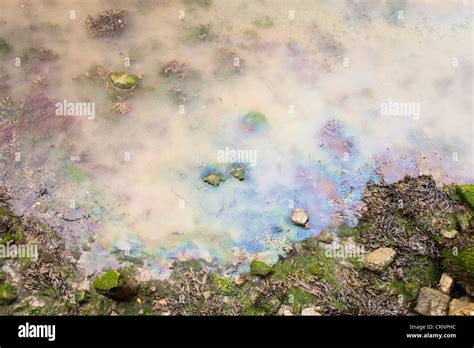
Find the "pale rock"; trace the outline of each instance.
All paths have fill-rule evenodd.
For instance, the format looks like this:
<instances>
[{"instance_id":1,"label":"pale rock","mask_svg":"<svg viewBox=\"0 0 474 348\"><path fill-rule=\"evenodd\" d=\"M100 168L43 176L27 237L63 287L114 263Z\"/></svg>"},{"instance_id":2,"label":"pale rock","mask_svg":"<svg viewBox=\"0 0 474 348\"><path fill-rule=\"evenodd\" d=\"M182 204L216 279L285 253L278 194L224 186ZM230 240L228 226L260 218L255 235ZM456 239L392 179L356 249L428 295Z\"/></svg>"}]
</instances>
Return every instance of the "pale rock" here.
<instances>
[{"instance_id":1,"label":"pale rock","mask_svg":"<svg viewBox=\"0 0 474 348\"><path fill-rule=\"evenodd\" d=\"M441 233L444 238L449 239L454 239L457 235L458 234L457 230L443 230Z\"/></svg>"},{"instance_id":2,"label":"pale rock","mask_svg":"<svg viewBox=\"0 0 474 348\"><path fill-rule=\"evenodd\" d=\"M290 219L295 225L300 226L305 226L309 219L308 215L306 213L303 209L293 209L291 214Z\"/></svg>"},{"instance_id":3,"label":"pale rock","mask_svg":"<svg viewBox=\"0 0 474 348\"><path fill-rule=\"evenodd\" d=\"M463 301L458 299L454 299L450 302L449 307L449 315L452 316L474 316L474 303L472 303L468 301Z\"/></svg>"},{"instance_id":4,"label":"pale rock","mask_svg":"<svg viewBox=\"0 0 474 348\"><path fill-rule=\"evenodd\" d=\"M454 279L445 273L443 273L440 279L439 286L440 290L445 293L448 294L450 293L454 286Z\"/></svg>"},{"instance_id":5,"label":"pale rock","mask_svg":"<svg viewBox=\"0 0 474 348\"><path fill-rule=\"evenodd\" d=\"M438 316L447 315L450 298L448 295L436 289L424 287L420 289L420 290L415 311L422 315L433 316Z\"/></svg>"},{"instance_id":6,"label":"pale rock","mask_svg":"<svg viewBox=\"0 0 474 348\"><path fill-rule=\"evenodd\" d=\"M378 272L382 271L392 263L395 257L396 253L395 249L389 248L384 248L380 248L375 250L371 252L365 256L363 261L364 267L370 270Z\"/></svg>"},{"instance_id":7,"label":"pale rock","mask_svg":"<svg viewBox=\"0 0 474 348\"><path fill-rule=\"evenodd\" d=\"M319 312L320 308L315 306L311 306L303 309L301 313L302 316L321 316L321 313Z\"/></svg>"}]
</instances>

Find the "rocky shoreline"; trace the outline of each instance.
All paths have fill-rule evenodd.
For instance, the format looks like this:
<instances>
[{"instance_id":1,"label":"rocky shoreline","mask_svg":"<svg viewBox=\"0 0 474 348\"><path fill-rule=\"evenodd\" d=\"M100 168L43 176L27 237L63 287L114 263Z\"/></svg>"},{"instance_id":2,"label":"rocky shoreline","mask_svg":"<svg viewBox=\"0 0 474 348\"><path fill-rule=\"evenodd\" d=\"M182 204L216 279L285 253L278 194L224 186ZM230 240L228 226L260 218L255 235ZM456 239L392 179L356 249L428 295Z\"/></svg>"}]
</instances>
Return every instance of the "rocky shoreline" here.
<instances>
[{"instance_id":1,"label":"rocky shoreline","mask_svg":"<svg viewBox=\"0 0 474 348\"><path fill-rule=\"evenodd\" d=\"M367 184L364 196L365 209L358 225L354 227L343 225L306 240L285 247L286 254L274 266L255 259L250 265L250 272L231 278L204 260L191 260L174 263L169 279L141 281L139 262L125 262L122 268L108 270L90 277L82 275L58 234L52 229L29 218L17 217L9 209L7 192L2 189L0 203L0 244L4 246L39 245L39 253L36 260L15 255L0 258L0 314L7 315L416 315L474 315L474 275L474 185L452 185L439 189L431 176L420 176L416 178L409 177L392 184ZM289 217L301 224L303 212L294 212Z\"/></svg>"}]
</instances>

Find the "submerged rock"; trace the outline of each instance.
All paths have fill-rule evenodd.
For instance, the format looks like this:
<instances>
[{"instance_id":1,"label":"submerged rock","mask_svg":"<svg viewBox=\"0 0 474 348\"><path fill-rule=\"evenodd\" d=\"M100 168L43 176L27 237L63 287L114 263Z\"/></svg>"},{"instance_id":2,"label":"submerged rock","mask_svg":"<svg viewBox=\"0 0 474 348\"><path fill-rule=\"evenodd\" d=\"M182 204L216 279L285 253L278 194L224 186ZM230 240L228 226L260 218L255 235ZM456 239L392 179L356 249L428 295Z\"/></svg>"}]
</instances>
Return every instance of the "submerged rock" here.
<instances>
[{"instance_id":1,"label":"submerged rock","mask_svg":"<svg viewBox=\"0 0 474 348\"><path fill-rule=\"evenodd\" d=\"M182 63L181 65L177 60L172 60L167 63L162 67L161 72L164 76L168 77L172 77L185 78L186 76L186 64Z\"/></svg>"},{"instance_id":2,"label":"submerged rock","mask_svg":"<svg viewBox=\"0 0 474 348\"><path fill-rule=\"evenodd\" d=\"M440 279L439 286L440 290L445 293L448 294L449 294L454 286L454 279L445 273L443 273Z\"/></svg>"},{"instance_id":3,"label":"submerged rock","mask_svg":"<svg viewBox=\"0 0 474 348\"><path fill-rule=\"evenodd\" d=\"M472 303L468 301L464 301L456 299L454 299L450 302L449 307L449 315L452 316L474 316L474 303Z\"/></svg>"},{"instance_id":4,"label":"submerged rock","mask_svg":"<svg viewBox=\"0 0 474 348\"><path fill-rule=\"evenodd\" d=\"M447 315L450 298L447 294L435 289L423 287L420 291L415 311L422 315L433 316Z\"/></svg>"},{"instance_id":5,"label":"submerged rock","mask_svg":"<svg viewBox=\"0 0 474 348\"><path fill-rule=\"evenodd\" d=\"M366 255L363 262L365 268L376 272L380 272L387 268L393 261L397 252L391 248L379 248Z\"/></svg>"},{"instance_id":6,"label":"submerged rock","mask_svg":"<svg viewBox=\"0 0 474 348\"><path fill-rule=\"evenodd\" d=\"M87 16L85 21L86 27L89 33L93 37L102 37L111 36L116 34L120 32L126 27L127 23L123 18L127 14L127 10L117 10L113 9L104 11L95 18L89 15Z\"/></svg>"},{"instance_id":7,"label":"submerged rock","mask_svg":"<svg viewBox=\"0 0 474 348\"><path fill-rule=\"evenodd\" d=\"M13 285L9 284L4 284L0 285L0 305L8 305L12 303L17 299L18 295L17 290Z\"/></svg>"},{"instance_id":8,"label":"submerged rock","mask_svg":"<svg viewBox=\"0 0 474 348\"><path fill-rule=\"evenodd\" d=\"M243 118L243 123L245 127L251 130L258 130L266 128L268 125L265 115L259 112L248 112Z\"/></svg>"},{"instance_id":9,"label":"submerged rock","mask_svg":"<svg viewBox=\"0 0 474 348\"><path fill-rule=\"evenodd\" d=\"M232 176L240 181L246 180L245 179L245 168L243 167L236 167L231 170L231 174Z\"/></svg>"},{"instance_id":10,"label":"submerged rock","mask_svg":"<svg viewBox=\"0 0 474 348\"><path fill-rule=\"evenodd\" d=\"M113 72L109 74L109 79L113 87L118 90L127 90L132 89L137 85L139 81L139 77L135 75L122 72Z\"/></svg>"},{"instance_id":11,"label":"submerged rock","mask_svg":"<svg viewBox=\"0 0 474 348\"><path fill-rule=\"evenodd\" d=\"M211 173L209 174L203 178L203 181L211 185L215 186L219 186L225 179L223 175L219 173Z\"/></svg>"},{"instance_id":12,"label":"submerged rock","mask_svg":"<svg viewBox=\"0 0 474 348\"><path fill-rule=\"evenodd\" d=\"M265 277L272 273L273 273L273 268L265 263L261 261L253 261L250 265L250 274Z\"/></svg>"},{"instance_id":13,"label":"submerged rock","mask_svg":"<svg viewBox=\"0 0 474 348\"><path fill-rule=\"evenodd\" d=\"M295 225L300 226L306 226L306 225L309 220L309 218L305 211L302 209L293 209L291 214L290 219Z\"/></svg>"},{"instance_id":14,"label":"submerged rock","mask_svg":"<svg viewBox=\"0 0 474 348\"><path fill-rule=\"evenodd\" d=\"M138 294L138 288L134 280L129 273L129 271L108 270L100 276L96 278L94 282L94 286L97 292L114 300L119 301L128 301Z\"/></svg>"},{"instance_id":15,"label":"submerged rock","mask_svg":"<svg viewBox=\"0 0 474 348\"><path fill-rule=\"evenodd\" d=\"M0 56L6 55L7 54L11 51L11 47L6 41L1 38L0 39Z\"/></svg>"}]
</instances>

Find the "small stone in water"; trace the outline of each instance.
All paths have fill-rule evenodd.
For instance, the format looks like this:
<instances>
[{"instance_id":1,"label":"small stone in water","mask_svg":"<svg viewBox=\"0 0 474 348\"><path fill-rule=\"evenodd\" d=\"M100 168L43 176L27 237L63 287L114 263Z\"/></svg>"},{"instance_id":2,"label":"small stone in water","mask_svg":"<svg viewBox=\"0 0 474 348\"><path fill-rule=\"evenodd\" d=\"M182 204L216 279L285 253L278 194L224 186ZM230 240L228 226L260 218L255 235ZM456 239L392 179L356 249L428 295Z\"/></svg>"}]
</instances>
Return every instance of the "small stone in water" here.
<instances>
[{"instance_id":1,"label":"small stone in water","mask_svg":"<svg viewBox=\"0 0 474 348\"><path fill-rule=\"evenodd\" d=\"M125 90L134 88L137 84L139 80L139 77L135 75L119 72L113 72L109 75L109 79L113 87L120 90Z\"/></svg>"},{"instance_id":2,"label":"small stone in water","mask_svg":"<svg viewBox=\"0 0 474 348\"><path fill-rule=\"evenodd\" d=\"M219 186L221 182L223 182L225 179L223 175L219 173L210 173L210 174L204 177L203 180L205 182L211 185L215 186Z\"/></svg>"},{"instance_id":3,"label":"small stone in water","mask_svg":"<svg viewBox=\"0 0 474 348\"><path fill-rule=\"evenodd\" d=\"M290 217L291 221L296 225L301 226L305 226L309 219L308 216L304 210L300 209L293 209Z\"/></svg>"},{"instance_id":4,"label":"small stone in water","mask_svg":"<svg viewBox=\"0 0 474 348\"><path fill-rule=\"evenodd\" d=\"M246 180L245 179L245 168L243 167L234 167L231 172L232 176L240 181Z\"/></svg>"}]
</instances>

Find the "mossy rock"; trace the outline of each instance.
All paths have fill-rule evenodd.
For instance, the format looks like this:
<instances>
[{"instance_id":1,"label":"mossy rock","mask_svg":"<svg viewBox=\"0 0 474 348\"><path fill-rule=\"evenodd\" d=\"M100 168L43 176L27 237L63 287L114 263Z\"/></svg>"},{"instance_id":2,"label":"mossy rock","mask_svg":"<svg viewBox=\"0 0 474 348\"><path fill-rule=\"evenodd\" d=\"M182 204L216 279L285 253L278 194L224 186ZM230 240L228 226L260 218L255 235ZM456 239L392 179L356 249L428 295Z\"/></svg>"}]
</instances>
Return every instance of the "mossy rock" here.
<instances>
[{"instance_id":1,"label":"mossy rock","mask_svg":"<svg viewBox=\"0 0 474 348\"><path fill-rule=\"evenodd\" d=\"M105 296L117 301L128 301L138 294L138 288L129 270L108 270L100 276L96 278L94 282L94 286L97 292Z\"/></svg>"},{"instance_id":2,"label":"mossy rock","mask_svg":"<svg viewBox=\"0 0 474 348\"><path fill-rule=\"evenodd\" d=\"M167 297L169 295L170 291L169 283L163 280L154 280L154 279L148 281L140 286L140 294L144 295L145 296L153 296L160 299L163 298Z\"/></svg>"},{"instance_id":3,"label":"mossy rock","mask_svg":"<svg viewBox=\"0 0 474 348\"><path fill-rule=\"evenodd\" d=\"M9 284L2 284L4 285L0 285L0 305L8 305L12 303L18 298L18 294L17 290L13 285Z\"/></svg>"},{"instance_id":4,"label":"mossy rock","mask_svg":"<svg viewBox=\"0 0 474 348\"><path fill-rule=\"evenodd\" d=\"M474 210L474 185L458 185L456 188L456 192L460 198L462 202L466 204L470 209Z\"/></svg>"},{"instance_id":5,"label":"mossy rock","mask_svg":"<svg viewBox=\"0 0 474 348\"><path fill-rule=\"evenodd\" d=\"M222 174L218 173L211 173L209 174L203 178L203 181L213 186L219 186L224 180L225 182L225 178Z\"/></svg>"},{"instance_id":6,"label":"mossy rock","mask_svg":"<svg viewBox=\"0 0 474 348\"><path fill-rule=\"evenodd\" d=\"M109 79L113 87L118 90L129 90L135 88L139 81L139 77L135 75L122 72L113 72L109 74Z\"/></svg>"},{"instance_id":7,"label":"mossy rock","mask_svg":"<svg viewBox=\"0 0 474 348\"><path fill-rule=\"evenodd\" d=\"M89 291L85 290L78 290L75 294L75 299L76 303L81 304L85 303L89 301L91 296L90 295Z\"/></svg>"},{"instance_id":8,"label":"mossy rock","mask_svg":"<svg viewBox=\"0 0 474 348\"><path fill-rule=\"evenodd\" d=\"M464 283L474 285L474 248L470 247L460 251L458 253L454 253L449 250L445 250L443 253L444 258L443 262L443 266L447 274Z\"/></svg>"},{"instance_id":9,"label":"mossy rock","mask_svg":"<svg viewBox=\"0 0 474 348\"><path fill-rule=\"evenodd\" d=\"M243 122L245 126L251 130L258 130L267 128L268 126L267 117L266 119L265 115L259 112L248 112L243 118Z\"/></svg>"},{"instance_id":10,"label":"mossy rock","mask_svg":"<svg viewBox=\"0 0 474 348\"><path fill-rule=\"evenodd\" d=\"M220 277L222 276L216 275L212 275L211 279L212 279L214 286L220 294L227 296L234 295L236 292L236 287L230 278Z\"/></svg>"},{"instance_id":11,"label":"mossy rock","mask_svg":"<svg viewBox=\"0 0 474 348\"><path fill-rule=\"evenodd\" d=\"M421 287L435 287L438 283L441 273L437 263L428 257L422 256L416 258L409 267L403 268L403 273L406 277L406 281L398 280L394 280L391 284L392 288L397 295L402 295L404 301L412 302L416 300Z\"/></svg>"},{"instance_id":12,"label":"mossy rock","mask_svg":"<svg viewBox=\"0 0 474 348\"><path fill-rule=\"evenodd\" d=\"M282 301L278 298L275 296L266 296L263 298L259 298L256 304L254 305L258 308L261 308L265 313L266 314L275 314L281 306L282 305Z\"/></svg>"},{"instance_id":13,"label":"mossy rock","mask_svg":"<svg viewBox=\"0 0 474 348\"><path fill-rule=\"evenodd\" d=\"M261 261L253 261L250 265L250 273L253 275L262 276L260 277L265 277L272 273L273 273L273 268L265 263Z\"/></svg>"},{"instance_id":14,"label":"mossy rock","mask_svg":"<svg viewBox=\"0 0 474 348\"><path fill-rule=\"evenodd\" d=\"M470 216L467 214L462 214L460 213L455 215L456 223L456 227L461 231L465 231L469 229L470 227Z\"/></svg>"}]
</instances>

